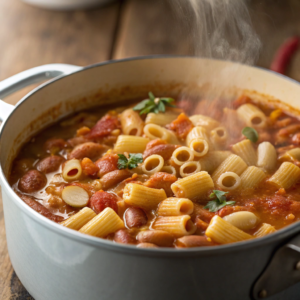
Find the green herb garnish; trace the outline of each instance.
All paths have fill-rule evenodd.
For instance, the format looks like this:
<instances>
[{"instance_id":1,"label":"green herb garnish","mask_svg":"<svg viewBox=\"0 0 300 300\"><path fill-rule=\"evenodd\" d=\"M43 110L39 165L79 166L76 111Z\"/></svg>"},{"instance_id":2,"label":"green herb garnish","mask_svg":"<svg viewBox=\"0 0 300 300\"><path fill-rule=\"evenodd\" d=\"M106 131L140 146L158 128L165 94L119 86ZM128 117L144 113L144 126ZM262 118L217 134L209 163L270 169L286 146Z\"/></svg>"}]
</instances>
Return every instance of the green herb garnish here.
<instances>
[{"instance_id":1,"label":"green herb garnish","mask_svg":"<svg viewBox=\"0 0 300 300\"><path fill-rule=\"evenodd\" d=\"M245 127L244 129L243 127L242 133L244 136L252 142L254 143L257 142L259 137L257 132L254 128L250 127Z\"/></svg>"},{"instance_id":2,"label":"green herb garnish","mask_svg":"<svg viewBox=\"0 0 300 300\"><path fill-rule=\"evenodd\" d=\"M235 204L235 201L225 201L227 200L225 195L229 192L225 192L218 190L213 190L213 194L212 192L209 197L214 200L208 202L206 206L204 208L209 210L211 212L215 212L219 210L228 205L230 206Z\"/></svg>"},{"instance_id":3,"label":"green herb garnish","mask_svg":"<svg viewBox=\"0 0 300 300\"><path fill-rule=\"evenodd\" d=\"M153 93L149 91L149 98L144 100L138 104L133 108L133 110L138 111L140 111L140 115L149 113L150 112L158 113L161 112L165 112L166 108L166 106L172 107L176 107L177 106L170 104L175 101L173 98L168 98L162 97L164 98L159 98L155 97Z\"/></svg>"},{"instance_id":4,"label":"green herb garnish","mask_svg":"<svg viewBox=\"0 0 300 300\"><path fill-rule=\"evenodd\" d=\"M118 169L124 169L128 168L129 169L133 169L137 167L139 163L142 163L143 161L143 155L140 153L136 153L138 154L129 154L129 158L122 154L118 154L119 157L117 167L118 165Z\"/></svg>"}]
</instances>

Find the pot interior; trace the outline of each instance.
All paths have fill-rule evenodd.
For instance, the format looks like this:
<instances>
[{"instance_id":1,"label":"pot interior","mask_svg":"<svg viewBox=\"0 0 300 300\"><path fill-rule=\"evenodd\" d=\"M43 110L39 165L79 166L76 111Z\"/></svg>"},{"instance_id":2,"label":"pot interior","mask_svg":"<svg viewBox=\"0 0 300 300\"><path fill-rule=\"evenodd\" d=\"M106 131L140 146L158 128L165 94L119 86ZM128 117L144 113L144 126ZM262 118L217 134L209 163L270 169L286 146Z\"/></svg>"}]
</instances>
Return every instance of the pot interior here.
<instances>
[{"instance_id":1,"label":"pot interior","mask_svg":"<svg viewBox=\"0 0 300 300\"><path fill-rule=\"evenodd\" d=\"M7 176L11 163L21 146L33 135L49 124L71 113L97 105L118 104L125 105L124 100L131 98L145 97L149 91L159 95L169 95L183 97L188 95L201 93L205 95L212 93L217 96L225 94L237 95L243 90L254 90L260 94L270 95L266 98L276 98L285 103L300 109L300 103L298 99L300 92L300 85L296 82L283 76L265 70L229 62L191 57L155 57L133 59L110 62L89 67L77 72L44 85L38 88L22 99L6 122L1 135L0 154L0 160L5 176ZM256 94L258 100L262 97Z\"/></svg>"}]
</instances>

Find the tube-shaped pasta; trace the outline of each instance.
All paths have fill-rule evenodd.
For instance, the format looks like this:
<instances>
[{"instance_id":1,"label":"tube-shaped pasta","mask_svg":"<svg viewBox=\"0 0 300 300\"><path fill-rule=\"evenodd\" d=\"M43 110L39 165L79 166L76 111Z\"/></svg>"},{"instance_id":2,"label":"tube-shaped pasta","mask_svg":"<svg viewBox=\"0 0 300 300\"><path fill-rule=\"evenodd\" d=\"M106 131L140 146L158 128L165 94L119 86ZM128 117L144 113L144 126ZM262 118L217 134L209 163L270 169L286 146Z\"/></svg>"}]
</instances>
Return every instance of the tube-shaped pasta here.
<instances>
[{"instance_id":1,"label":"tube-shaped pasta","mask_svg":"<svg viewBox=\"0 0 300 300\"><path fill-rule=\"evenodd\" d=\"M190 119L192 122L194 126L199 126L203 127L207 130L210 131L215 128L220 126L220 123L214 119L210 117L203 115L197 114L199 115L194 115L190 117Z\"/></svg>"},{"instance_id":2,"label":"tube-shaped pasta","mask_svg":"<svg viewBox=\"0 0 300 300\"><path fill-rule=\"evenodd\" d=\"M251 141L247 139L244 140L233 145L232 148L233 152L239 156L246 162L248 166L251 166L256 165L257 161L257 155L255 150L253 146Z\"/></svg>"},{"instance_id":3,"label":"tube-shaped pasta","mask_svg":"<svg viewBox=\"0 0 300 300\"><path fill-rule=\"evenodd\" d=\"M210 141L208 137L207 130L203 127L200 126L196 126L189 132L186 138L186 142L187 146L190 146L190 144L194 139L199 138L206 140L210 146Z\"/></svg>"},{"instance_id":4,"label":"tube-shaped pasta","mask_svg":"<svg viewBox=\"0 0 300 300\"><path fill-rule=\"evenodd\" d=\"M290 159L292 160L296 160L300 161L300 148L296 148L292 149L288 151L282 156L281 155L281 159L284 158Z\"/></svg>"},{"instance_id":5,"label":"tube-shaped pasta","mask_svg":"<svg viewBox=\"0 0 300 300\"><path fill-rule=\"evenodd\" d=\"M268 181L276 185L281 188L287 189L294 185L299 179L300 177L300 168L295 165L292 163L288 162L284 162L275 173Z\"/></svg>"},{"instance_id":6,"label":"tube-shaped pasta","mask_svg":"<svg viewBox=\"0 0 300 300\"><path fill-rule=\"evenodd\" d=\"M142 171L146 174L150 175L155 173L160 172L164 165L164 160L162 156L155 154L152 155L146 158L142 166Z\"/></svg>"},{"instance_id":7,"label":"tube-shaped pasta","mask_svg":"<svg viewBox=\"0 0 300 300\"><path fill-rule=\"evenodd\" d=\"M188 215L182 215L184 216L161 217L157 218L155 222L153 223L152 228L158 230L162 230L170 233L174 236L176 237L180 237L193 234L196 230L196 227L191 220L191 217Z\"/></svg>"},{"instance_id":8,"label":"tube-shaped pasta","mask_svg":"<svg viewBox=\"0 0 300 300\"><path fill-rule=\"evenodd\" d=\"M147 210L155 209L159 203L167 198L165 191L162 189L158 189L150 188L139 184L131 183L130 183L125 186L123 196L124 201L129 205L135 206Z\"/></svg>"},{"instance_id":9,"label":"tube-shaped pasta","mask_svg":"<svg viewBox=\"0 0 300 300\"><path fill-rule=\"evenodd\" d=\"M228 139L228 133L226 128L222 126L216 128L212 130L211 129L210 135L210 139L212 143L215 147L216 148L221 147L219 146L225 145Z\"/></svg>"},{"instance_id":10,"label":"tube-shaped pasta","mask_svg":"<svg viewBox=\"0 0 300 300\"><path fill-rule=\"evenodd\" d=\"M189 161L180 166L180 171L179 169L180 175L181 177L185 177L190 176L201 171L201 166L199 162L197 161Z\"/></svg>"},{"instance_id":11,"label":"tube-shaped pasta","mask_svg":"<svg viewBox=\"0 0 300 300\"><path fill-rule=\"evenodd\" d=\"M196 138L191 141L189 146L192 151L193 149L193 152L195 157L200 157L204 156L208 153L209 149L209 145L207 141L201 138Z\"/></svg>"},{"instance_id":12,"label":"tube-shaped pasta","mask_svg":"<svg viewBox=\"0 0 300 300\"><path fill-rule=\"evenodd\" d=\"M211 219L211 221L205 233L205 234L218 244L225 244L237 242L250 239L252 238L252 236L239 229L231 224L220 217L216 215Z\"/></svg>"},{"instance_id":13,"label":"tube-shaped pasta","mask_svg":"<svg viewBox=\"0 0 300 300\"><path fill-rule=\"evenodd\" d=\"M122 129L122 132L126 135L141 136L143 131L144 123L139 114L131 109L126 109L120 116L121 125Z\"/></svg>"},{"instance_id":14,"label":"tube-shaped pasta","mask_svg":"<svg viewBox=\"0 0 300 300\"><path fill-rule=\"evenodd\" d=\"M171 174L176 176L177 173L175 168L172 166L164 166L161 170L161 172L163 172Z\"/></svg>"},{"instance_id":15,"label":"tube-shaped pasta","mask_svg":"<svg viewBox=\"0 0 300 300\"><path fill-rule=\"evenodd\" d=\"M242 158L236 155L233 154L228 157L228 158L224 160L214 172L212 175L212 179L215 183L221 175L222 174L226 172L233 172L237 174L237 175L241 175L245 170L247 168L247 164L244 162Z\"/></svg>"},{"instance_id":16,"label":"tube-shaped pasta","mask_svg":"<svg viewBox=\"0 0 300 300\"><path fill-rule=\"evenodd\" d=\"M114 152L118 153L122 153L126 152L131 153L142 153L145 151L147 144L150 140L147 138L134 136L126 135L120 135L118 138L114 147Z\"/></svg>"},{"instance_id":17,"label":"tube-shaped pasta","mask_svg":"<svg viewBox=\"0 0 300 300\"><path fill-rule=\"evenodd\" d=\"M172 216L189 215L193 212L194 208L194 205L192 201L186 198L178 198L172 197L164 200L160 203L157 212L158 216Z\"/></svg>"},{"instance_id":18,"label":"tube-shaped pasta","mask_svg":"<svg viewBox=\"0 0 300 300\"><path fill-rule=\"evenodd\" d=\"M222 162L232 154L230 151L211 151L205 156L200 158L199 161L201 165L201 170L206 171L211 174Z\"/></svg>"},{"instance_id":19,"label":"tube-shaped pasta","mask_svg":"<svg viewBox=\"0 0 300 300\"><path fill-rule=\"evenodd\" d=\"M207 172L202 171L195 174L178 180L171 185L171 188L175 195L179 198L184 197L182 198L187 198L193 200L199 199L204 196L206 196L207 192L213 188L214 184L210 176Z\"/></svg>"},{"instance_id":20,"label":"tube-shaped pasta","mask_svg":"<svg viewBox=\"0 0 300 300\"><path fill-rule=\"evenodd\" d=\"M145 122L147 124L155 124L160 126L164 126L171 123L173 121L178 117L179 113L177 113L172 111L168 111L164 113L148 113Z\"/></svg>"},{"instance_id":21,"label":"tube-shaped pasta","mask_svg":"<svg viewBox=\"0 0 300 300\"><path fill-rule=\"evenodd\" d=\"M265 172L261 169L257 167L253 166L249 167L242 173L240 177L241 179L241 187L244 188L253 188L257 186L262 180L266 178L266 176Z\"/></svg>"},{"instance_id":22,"label":"tube-shaped pasta","mask_svg":"<svg viewBox=\"0 0 300 300\"><path fill-rule=\"evenodd\" d=\"M114 210L109 207L107 207L99 214L86 224L79 230L79 232L90 235L103 238L110 234L115 232L120 229L125 228L124 223Z\"/></svg>"},{"instance_id":23,"label":"tube-shaped pasta","mask_svg":"<svg viewBox=\"0 0 300 300\"><path fill-rule=\"evenodd\" d=\"M259 144L257 151L258 158L257 161L257 166L262 168L266 171L271 171L275 169L277 162L277 155L275 147L269 142L263 142Z\"/></svg>"},{"instance_id":24,"label":"tube-shaped pasta","mask_svg":"<svg viewBox=\"0 0 300 300\"><path fill-rule=\"evenodd\" d=\"M78 230L84 226L86 224L97 215L96 214L91 208L85 207L75 214L69 218L59 224L71 229Z\"/></svg>"},{"instance_id":25,"label":"tube-shaped pasta","mask_svg":"<svg viewBox=\"0 0 300 300\"><path fill-rule=\"evenodd\" d=\"M248 103L242 105L236 110L239 116L239 118L245 122L247 126L258 128L262 128L266 127L267 119L264 113L257 107L252 104Z\"/></svg>"},{"instance_id":26,"label":"tube-shaped pasta","mask_svg":"<svg viewBox=\"0 0 300 300\"><path fill-rule=\"evenodd\" d=\"M175 164L179 166L184 164L184 163L188 161L192 161L194 159L194 155L193 151L189 148L184 146L177 148L173 153L171 158Z\"/></svg>"},{"instance_id":27,"label":"tube-shaped pasta","mask_svg":"<svg viewBox=\"0 0 300 300\"><path fill-rule=\"evenodd\" d=\"M223 190L227 190L231 191L236 189L240 186L241 182L241 180L240 176L233 172L226 172L222 174L221 175L217 181L217 186Z\"/></svg>"},{"instance_id":28,"label":"tube-shaped pasta","mask_svg":"<svg viewBox=\"0 0 300 300\"><path fill-rule=\"evenodd\" d=\"M261 227L254 233L254 235L256 238L265 236L271 233L277 232L276 231L275 227L271 226L270 224L264 223L263 223Z\"/></svg>"},{"instance_id":29,"label":"tube-shaped pasta","mask_svg":"<svg viewBox=\"0 0 300 300\"><path fill-rule=\"evenodd\" d=\"M64 180L69 181L77 180L81 177L82 173L82 169L80 161L77 159L73 159L66 161L66 162L63 166L62 175L64 179Z\"/></svg>"},{"instance_id":30,"label":"tube-shaped pasta","mask_svg":"<svg viewBox=\"0 0 300 300\"><path fill-rule=\"evenodd\" d=\"M167 141L168 143L175 144L180 144L176 136L173 131L167 130L167 129L155 124L147 124L144 128L144 133L150 140L157 139L161 139Z\"/></svg>"}]
</instances>

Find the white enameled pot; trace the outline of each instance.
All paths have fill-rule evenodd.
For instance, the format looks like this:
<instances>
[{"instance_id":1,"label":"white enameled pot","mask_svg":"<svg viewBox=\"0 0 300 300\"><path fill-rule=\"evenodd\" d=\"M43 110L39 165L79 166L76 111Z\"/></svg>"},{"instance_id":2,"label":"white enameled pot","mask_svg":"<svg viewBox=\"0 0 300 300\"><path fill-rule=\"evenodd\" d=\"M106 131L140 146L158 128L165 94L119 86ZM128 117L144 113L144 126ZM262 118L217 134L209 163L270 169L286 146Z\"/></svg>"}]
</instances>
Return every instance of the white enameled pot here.
<instances>
[{"instance_id":1,"label":"white enameled pot","mask_svg":"<svg viewBox=\"0 0 300 300\"><path fill-rule=\"evenodd\" d=\"M24 86L45 78L58 77L34 90L26 96L14 107L0 100L0 118L2 122L0 139L0 174L8 248L12 264L18 276L31 295L38 300L79 300L83 299L96 300L128 300L197 299L201 300L228 299L232 300L259 299L269 295L271 299L299 299L300 291L300 273L295 267L300 259L300 224L295 224L266 237L250 241L216 247L180 250L172 249L139 249L132 246L123 245L85 235L61 226L45 218L34 211L18 198L9 185L7 179L11 163L21 145L32 135L54 121L72 112L98 104L113 103L117 98L124 105L124 100L131 97L144 96L150 89L154 92L171 89L179 93L186 93L190 84L206 87L209 82L219 86L255 90L261 93L273 96L300 109L300 84L285 77L262 69L221 61L188 57L144 57L103 63L83 68L69 65L47 65L29 70L12 77L0 83L0 99Z\"/></svg>"}]
</instances>

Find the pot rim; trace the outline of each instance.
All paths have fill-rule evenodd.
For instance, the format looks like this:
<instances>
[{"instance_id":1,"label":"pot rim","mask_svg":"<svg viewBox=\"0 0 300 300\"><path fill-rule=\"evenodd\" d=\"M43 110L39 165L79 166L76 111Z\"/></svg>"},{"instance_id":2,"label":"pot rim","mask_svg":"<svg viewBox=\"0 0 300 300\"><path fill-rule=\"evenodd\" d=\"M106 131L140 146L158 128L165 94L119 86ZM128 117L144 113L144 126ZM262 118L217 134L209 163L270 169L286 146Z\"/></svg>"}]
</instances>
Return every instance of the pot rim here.
<instances>
[{"instance_id":1,"label":"pot rim","mask_svg":"<svg viewBox=\"0 0 300 300\"><path fill-rule=\"evenodd\" d=\"M260 246L262 247L280 240L286 239L300 232L300 222L288 226L270 235L260 238L235 243L216 246L174 249L175 248L137 248L136 246L116 243L103 239L83 234L60 225L52 221L41 215L32 209L21 200L13 190L9 184L3 172L2 166L0 164L0 181L7 191L9 196L19 208L29 217L44 227L54 232L87 245L108 250L111 250L133 255L152 256L173 256L178 257L193 256L210 256L239 251L245 249L249 249ZM129 61L152 59L185 58L205 60L221 61L221 60L182 55L150 55L148 56L132 57L123 59L113 60L103 62L90 65L67 75L62 75L42 84L23 97L17 104L12 112L2 124L0 134L0 139L5 129L6 123L13 114L15 110L19 108L29 97L45 87L63 78L89 69L112 64L121 63ZM283 79L290 81L299 85L300 83L279 73L259 67L247 66L248 67L270 73ZM232 62L228 63L241 65L243 64Z\"/></svg>"}]
</instances>

